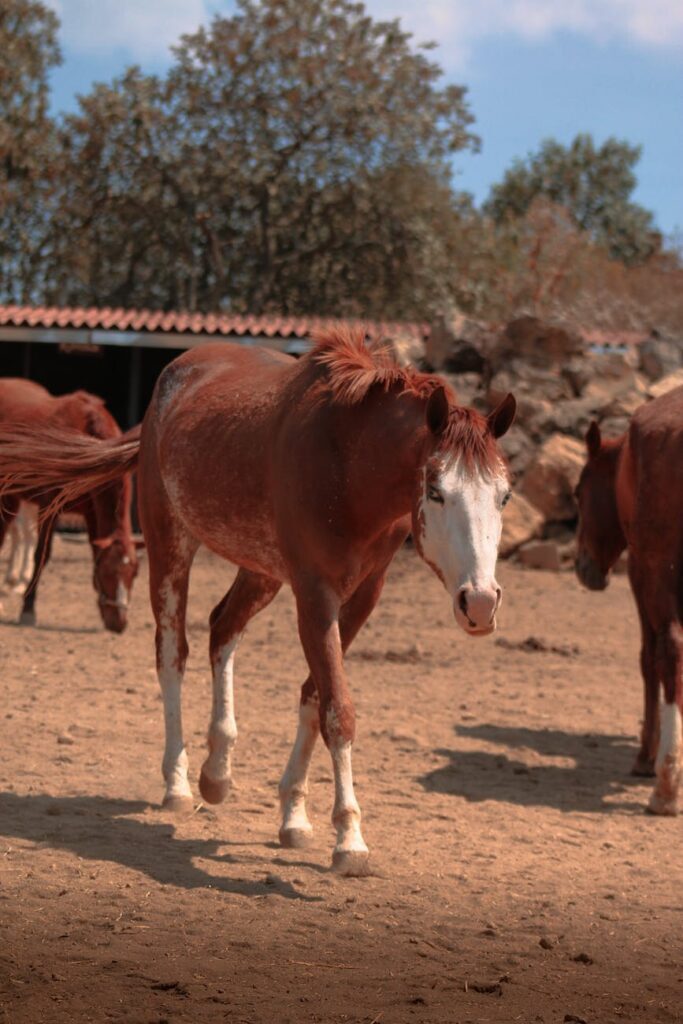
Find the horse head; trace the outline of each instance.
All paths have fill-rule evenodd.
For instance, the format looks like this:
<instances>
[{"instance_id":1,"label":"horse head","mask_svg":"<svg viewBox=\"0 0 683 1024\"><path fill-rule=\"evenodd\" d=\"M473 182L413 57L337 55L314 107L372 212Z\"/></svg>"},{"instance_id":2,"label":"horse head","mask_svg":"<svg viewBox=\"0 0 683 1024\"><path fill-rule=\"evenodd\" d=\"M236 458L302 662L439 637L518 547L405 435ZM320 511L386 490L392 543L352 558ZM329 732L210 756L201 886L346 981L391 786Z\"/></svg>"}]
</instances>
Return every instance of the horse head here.
<instances>
[{"instance_id":1,"label":"horse head","mask_svg":"<svg viewBox=\"0 0 683 1024\"><path fill-rule=\"evenodd\" d=\"M617 503L616 484L619 457L625 437L612 441L603 440L597 423L593 420L586 435L586 442L588 457L575 491L575 495L579 510L579 520L575 569L580 582L590 590L603 590L608 586L611 570L626 546L626 542L620 522Z\"/></svg>"},{"instance_id":2,"label":"horse head","mask_svg":"<svg viewBox=\"0 0 683 1024\"><path fill-rule=\"evenodd\" d=\"M137 543L122 533L116 533L108 537L92 541L94 556L93 584L98 597L98 605L103 624L107 630L120 634L126 629L128 608L133 584L138 572Z\"/></svg>"},{"instance_id":3,"label":"horse head","mask_svg":"<svg viewBox=\"0 0 683 1024\"><path fill-rule=\"evenodd\" d=\"M417 550L443 582L452 599L456 622L471 636L488 636L496 627L496 613L500 604L502 592L494 574L502 528L502 511L510 496L510 481L505 461L497 443L513 423L516 407L515 398L509 394L487 418L473 410L452 405L443 386L439 386L430 395L426 408L426 420L429 439L428 454L420 473L412 508L413 535Z\"/></svg>"}]
</instances>

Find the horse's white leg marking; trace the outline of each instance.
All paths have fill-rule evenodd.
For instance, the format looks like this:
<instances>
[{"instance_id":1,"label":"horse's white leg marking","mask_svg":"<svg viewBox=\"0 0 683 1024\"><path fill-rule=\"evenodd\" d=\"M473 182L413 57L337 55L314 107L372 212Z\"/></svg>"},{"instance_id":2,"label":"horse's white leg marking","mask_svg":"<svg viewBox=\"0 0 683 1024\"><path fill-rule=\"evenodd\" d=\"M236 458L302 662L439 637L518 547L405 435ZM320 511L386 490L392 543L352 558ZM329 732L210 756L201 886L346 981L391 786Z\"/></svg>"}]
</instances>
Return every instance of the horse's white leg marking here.
<instances>
[{"instance_id":1,"label":"horse's white leg marking","mask_svg":"<svg viewBox=\"0 0 683 1024\"><path fill-rule=\"evenodd\" d=\"M158 677L163 699L165 727L165 747L162 764L162 770L166 785L164 804L192 800L192 794L188 779L188 759L183 739L181 704L181 689L185 665L180 663L179 644L179 633L183 628L183 623L178 622L178 596L171 584L165 582L160 589L161 609L159 617L160 642L158 649Z\"/></svg>"},{"instance_id":2,"label":"horse's white leg marking","mask_svg":"<svg viewBox=\"0 0 683 1024\"><path fill-rule=\"evenodd\" d=\"M38 516L37 507L31 503L23 503L20 507L20 527L23 539L22 562L19 574L19 584L23 593L31 580L34 570L34 559L38 536Z\"/></svg>"},{"instance_id":3,"label":"horse's white leg marking","mask_svg":"<svg viewBox=\"0 0 683 1024\"><path fill-rule=\"evenodd\" d=\"M683 730L681 712L676 702L662 704L660 718L660 735L655 767L657 779L648 808L655 813L672 815L678 812L678 793L683 765Z\"/></svg>"},{"instance_id":4,"label":"horse's white leg marking","mask_svg":"<svg viewBox=\"0 0 683 1024\"><path fill-rule=\"evenodd\" d=\"M8 528L7 533L10 545L7 568L4 583L6 588L13 589L18 582L20 578L22 559L22 543L19 514L12 521Z\"/></svg>"},{"instance_id":5,"label":"horse's white leg marking","mask_svg":"<svg viewBox=\"0 0 683 1024\"><path fill-rule=\"evenodd\" d=\"M308 772L312 755L319 732L319 705L317 697L300 704L298 726L295 742L279 786L279 792L282 814L282 823L280 831L280 841L284 846L295 847L304 845L313 832L306 810L305 801L308 794Z\"/></svg>"},{"instance_id":6,"label":"horse's white leg marking","mask_svg":"<svg viewBox=\"0 0 683 1024\"><path fill-rule=\"evenodd\" d=\"M231 784L231 753L237 738L237 729L234 705L233 672L234 656L239 637L235 636L221 647L213 661L213 685L212 708L208 734L209 755L202 766L200 780L200 789L204 798L210 803L218 803L226 796Z\"/></svg>"},{"instance_id":7,"label":"horse's white leg marking","mask_svg":"<svg viewBox=\"0 0 683 1024\"><path fill-rule=\"evenodd\" d=\"M361 812L354 793L352 773L351 742L344 739L339 728L334 707L329 707L327 714L327 727L328 743L332 759L335 785L335 799L332 820L337 830L337 839L333 855L333 865L348 873L358 873L358 866L367 860L368 850L361 833Z\"/></svg>"}]
</instances>

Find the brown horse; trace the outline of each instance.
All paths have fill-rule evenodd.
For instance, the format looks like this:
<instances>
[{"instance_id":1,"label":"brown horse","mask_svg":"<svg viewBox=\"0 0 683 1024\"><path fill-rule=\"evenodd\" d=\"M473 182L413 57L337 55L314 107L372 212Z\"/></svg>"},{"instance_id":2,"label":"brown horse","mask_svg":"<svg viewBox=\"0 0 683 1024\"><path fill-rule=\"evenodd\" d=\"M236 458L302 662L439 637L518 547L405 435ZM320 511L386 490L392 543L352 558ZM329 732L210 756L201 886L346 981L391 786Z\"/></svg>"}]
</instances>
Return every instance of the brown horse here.
<instances>
[{"instance_id":1,"label":"brown horse","mask_svg":"<svg viewBox=\"0 0 683 1024\"><path fill-rule=\"evenodd\" d=\"M161 373L143 425L140 443L101 442L97 448L72 438L69 444L1 436L0 479L15 467L33 466L30 482L41 482L41 465L51 465L61 451L66 501L97 481L112 480L138 462L140 512L149 558L151 598L155 619L158 674L164 702L166 742L163 764L166 806L184 808L192 803L181 721L181 686L188 649L185 628L188 575L200 543L239 567L234 583L210 616L210 656L213 674L213 698L207 753L198 785L206 802L221 802L231 785L231 753L237 735L233 698L233 660L237 641L251 618L270 603L284 582L291 584L297 604L299 633L311 674L302 686L298 734L280 786L283 846L301 846L312 833L305 806L309 760L320 731L331 753L335 784L333 819L338 834L332 864L343 874L365 873L369 854L360 830L360 810L352 789L351 754L356 719L342 657L377 603L389 562L412 528L418 550L442 579L452 598L456 621L471 636L490 634L502 593L494 576L502 508L509 495L509 478L496 440L510 427L516 406L511 395L488 417L456 405L454 396L439 378L396 367L386 354L366 348L363 331L339 328L318 339L315 349L299 361L267 350L223 344L202 346L180 356Z\"/></svg>"},{"instance_id":2,"label":"brown horse","mask_svg":"<svg viewBox=\"0 0 683 1024\"><path fill-rule=\"evenodd\" d=\"M133 582L137 572L137 560L130 519L131 491L130 475L126 474L103 489L83 494L66 509L84 515L94 560L93 582L103 623L108 630L120 633L126 628L128 603ZM24 431L40 430L57 437L66 429L89 439L118 439L121 431L101 399L81 390L57 398L36 383L24 379L0 378L0 429L12 429L17 426ZM36 547L33 573L25 590L20 623L32 625L36 622L35 607L39 578L50 557L55 516L45 514L56 494L47 481L34 486L22 487L4 495L0 509L0 546L8 528L17 515L21 499L37 504L42 516Z\"/></svg>"},{"instance_id":3,"label":"brown horse","mask_svg":"<svg viewBox=\"0 0 683 1024\"><path fill-rule=\"evenodd\" d=\"M683 444L683 386L636 410L627 433L613 441L602 440L597 424L592 423L587 434L588 459L577 488L580 517L576 571L582 583L594 591L607 587L610 571L623 550L628 548L629 576L641 623L641 665L645 694L641 746L632 771L638 775L655 774L657 781L648 808L656 814L676 814L682 763L681 715L683 710ZM660 683L665 701L659 714Z\"/></svg>"}]
</instances>

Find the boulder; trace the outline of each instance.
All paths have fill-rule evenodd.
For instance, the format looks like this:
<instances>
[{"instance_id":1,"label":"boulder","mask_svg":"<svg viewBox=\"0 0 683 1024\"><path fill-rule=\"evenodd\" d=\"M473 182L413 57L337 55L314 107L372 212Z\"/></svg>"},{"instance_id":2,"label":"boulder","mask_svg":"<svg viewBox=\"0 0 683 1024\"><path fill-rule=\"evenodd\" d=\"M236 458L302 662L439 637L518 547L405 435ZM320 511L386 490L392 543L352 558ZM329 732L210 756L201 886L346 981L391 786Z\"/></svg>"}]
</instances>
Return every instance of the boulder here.
<instances>
[{"instance_id":1,"label":"boulder","mask_svg":"<svg viewBox=\"0 0 683 1024\"><path fill-rule=\"evenodd\" d=\"M593 398L596 402L605 406L616 397L621 394L630 393L640 393L644 401L647 394L648 382L632 364L632 362L626 354L614 352L595 355L592 375L583 392L584 396Z\"/></svg>"},{"instance_id":2,"label":"boulder","mask_svg":"<svg viewBox=\"0 0 683 1024\"><path fill-rule=\"evenodd\" d=\"M521 360L527 365L541 368L564 366L572 360L584 356L586 347L582 339L576 334L558 325L546 323L533 316L522 316L508 323L496 344L491 358L496 368L504 365L511 359Z\"/></svg>"},{"instance_id":3,"label":"boulder","mask_svg":"<svg viewBox=\"0 0 683 1024\"><path fill-rule=\"evenodd\" d=\"M558 572L562 567L560 551L557 543L552 540L534 540L522 546L518 551L516 557L519 563L529 568Z\"/></svg>"},{"instance_id":4,"label":"boulder","mask_svg":"<svg viewBox=\"0 0 683 1024\"><path fill-rule=\"evenodd\" d=\"M499 551L500 557L507 557L523 544L539 534L543 526L543 515L521 494L516 492L503 513L503 528Z\"/></svg>"},{"instance_id":5,"label":"boulder","mask_svg":"<svg viewBox=\"0 0 683 1024\"><path fill-rule=\"evenodd\" d=\"M488 365L488 356L493 340L490 328L467 318L463 314L457 313L442 318L432 323L425 347L426 362L434 370L444 370L453 374L468 373L484 373Z\"/></svg>"},{"instance_id":6,"label":"boulder","mask_svg":"<svg viewBox=\"0 0 683 1024\"><path fill-rule=\"evenodd\" d=\"M471 406L474 404L479 404L479 399L484 397L480 394L482 381L480 375L476 373L469 372L456 374L446 373L442 374L449 382L456 394L457 400L460 405ZM484 411L490 411L487 405Z\"/></svg>"},{"instance_id":7,"label":"boulder","mask_svg":"<svg viewBox=\"0 0 683 1024\"><path fill-rule=\"evenodd\" d=\"M416 333L407 332L404 334L398 333L387 340L397 362L401 366L411 366L420 367L424 364L425 356L425 345L423 339Z\"/></svg>"},{"instance_id":8,"label":"boulder","mask_svg":"<svg viewBox=\"0 0 683 1024\"><path fill-rule=\"evenodd\" d=\"M586 454L584 443L573 437L558 433L550 436L535 454L527 468L519 488L521 492L542 514L546 521L570 521L576 517L577 512L573 494L585 461Z\"/></svg>"},{"instance_id":9,"label":"boulder","mask_svg":"<svg viewBox=\"0 0 683 1024\"><path fill-rule=\"evenodd\" d=\"M513 428L500 439L499 444L508 463L511 472L514 478L520 478L534 455L536 449L536 445L529 435L525 432L519 424L515 421Z\"/></svg>"},{"instance_id":10,"label":"boulder","mask_svg":"<svg viewBox=\"0 0 683 1024\"><path fill-rule=\"evenodd\" d=\"M661 336L657 331L653 330L648 338L642 341L638 346L638 365L641 372L652 381L656 381L675 371L683 365L683 339L674 339Z\"/></svg>"},{"instance_id":11,"label":"boulder","mask_svg":"<svg viewBox=\"0 0 683 1024\"><path fill-rule=\"evenodd\" d=\"M675 388L683 385L683 367L669 374L649 387L648 392L649 398L657 398Z\"/></svg>"}]
</instances>

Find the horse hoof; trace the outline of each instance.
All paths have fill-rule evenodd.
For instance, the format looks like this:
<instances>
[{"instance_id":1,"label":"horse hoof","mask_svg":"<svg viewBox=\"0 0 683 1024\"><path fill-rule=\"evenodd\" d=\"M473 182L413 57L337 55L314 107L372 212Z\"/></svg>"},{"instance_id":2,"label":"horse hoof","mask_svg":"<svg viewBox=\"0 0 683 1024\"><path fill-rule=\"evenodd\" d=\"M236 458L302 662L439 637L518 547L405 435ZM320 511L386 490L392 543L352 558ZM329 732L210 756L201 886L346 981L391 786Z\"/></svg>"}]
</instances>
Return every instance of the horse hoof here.
<instances>
[{"instance_id":1,"label":"horse hoof","mask_svg":"<svg viewBox=\"0 0 683 1024\"><path fill-rule=\"evenodd\" d=\"M369 855L368 851L340 850L333 852L332 867L335 872L341 876L348 877L365 877L371 874Z\"/></svg>"},{"instance_id":2,"label":"horse hoof","mask_svg":"<svg viewBox=\"0 0 683 1024\"><path fill-rule=\"evenodd\" d=\"M171 813L178 815L188 815L194 811L194 802L192 796L178 795L171 794L164 797L162 804L162 809Z\"/></svg>"},{"instance_id":3,"label":"horse hoof","mask_svg":"<svg viewBox=\"0 0 683 1024\"><path fill-rule=\"evenodd\" d=\"M678 812L678 804L676 798L665 798L654 792L651 796L646 809L648 813L660 816L676 816Z\"/></svg>"},{"instance_id":4,"label":"horse hoof","mask_svg":"<svg viewBox=\"0 0 683 1024\"><path fill-rule=\"evenodd\" d=\"M630 775L637 777L654 777L656 773L655 770L654 759L651 759L638 755L631 769Z\"/></svg>"},{"instance_id":5,"label":"horse hoof","mask_svg":"<svg viewBox=\"0 0 683 1024\"><path fill-rule=\"evenodd\" d=\"M36 615L34 611L22 611L19 617L18 623L22 626L36 626Z\"/></svg>"},{"instance_id":6,"label":"horse hoof","mask_svg":"<svg viewBox=\"0 0 683 1024\"><path fill-rule=\"evenodd\" d=\"M313 832L312 828L299 828L281 828L279 832L279 840L280 844L283 848L294 849L302 849L308 847L312 843Z\"/></svg>"},{"instance_id":7,"label":"horse hoof","mask_svg":"<svg viewBox=\"0 0 683 1024\"><path fill-rule=\"evenodd\" d=\"M218 804L222 802L228 794L231 788L231 779L215 780L211 779L202 769L200 773L199 782L199 789L202 797L208 804Z\"/></svg>"}]
</instances>

